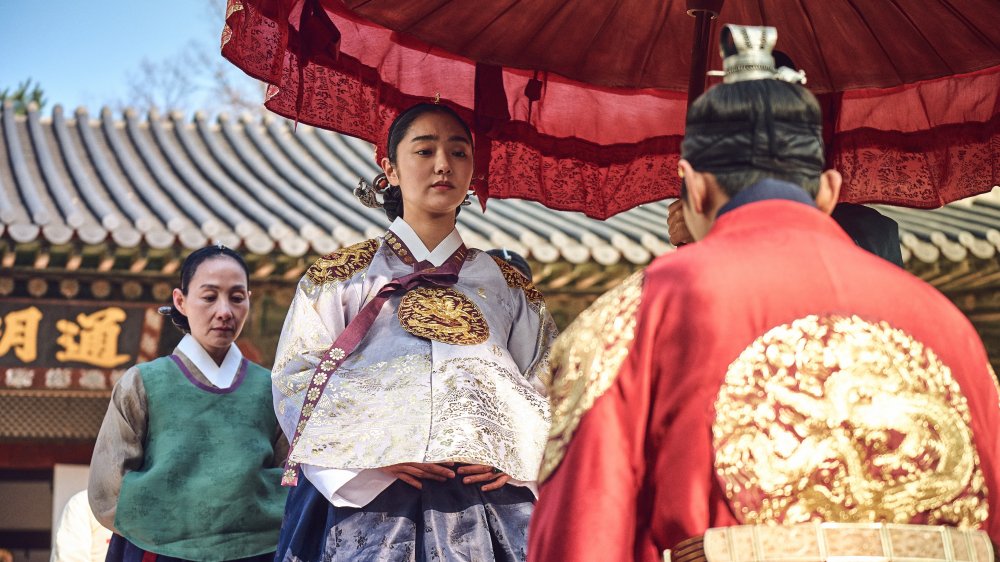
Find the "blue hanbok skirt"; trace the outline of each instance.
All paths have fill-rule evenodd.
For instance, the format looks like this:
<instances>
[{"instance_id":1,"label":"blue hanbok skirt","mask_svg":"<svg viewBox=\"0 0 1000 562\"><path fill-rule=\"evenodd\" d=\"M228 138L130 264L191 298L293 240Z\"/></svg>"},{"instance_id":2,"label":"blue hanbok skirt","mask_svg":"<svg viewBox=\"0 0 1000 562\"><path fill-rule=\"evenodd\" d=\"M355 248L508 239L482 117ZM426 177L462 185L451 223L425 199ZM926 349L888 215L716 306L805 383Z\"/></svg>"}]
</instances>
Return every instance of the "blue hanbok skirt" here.
<instances>
[{"instance_id":1,"label":"blue hanbok skirt","mask_svg":"<svg viewBox=\"0 0 1000 562\"><path fill-rule=\"evenodd\" d=\"M110 540L105 562L191 562L186 560L165 555L160 555L144 550L115 532ZM274 552L245 558L237 559L229 562L272 562L275 558ZM209 555L204 559L216 559Z\"/></svg>"},{"instance_id":2,"label":"blue hanbok skirt","mask_svg":"<svg viewBox=\"0 0 1000 562\"><path fill-rule=\"evenodd\" d=\"M528 523L534 503L534 495L529 489L508 484L495 491L483 492L478 484L464 484L459 477L442 482L424 480L422 491L398 480L363 508L335 507L304 477L288 496L275 562L524 562L526 558Z\"/></svg>"}]
</instances>

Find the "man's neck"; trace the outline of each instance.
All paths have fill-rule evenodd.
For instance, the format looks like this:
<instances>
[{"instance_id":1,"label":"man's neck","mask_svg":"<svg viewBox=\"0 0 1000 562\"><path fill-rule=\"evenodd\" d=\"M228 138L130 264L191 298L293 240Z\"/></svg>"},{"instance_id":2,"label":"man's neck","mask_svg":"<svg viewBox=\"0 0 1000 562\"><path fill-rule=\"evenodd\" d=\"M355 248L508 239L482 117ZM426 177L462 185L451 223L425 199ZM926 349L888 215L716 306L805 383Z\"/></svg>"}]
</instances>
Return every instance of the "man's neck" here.
<instances>
[{"instance_id":1,"label":"man's neck","mask_svg":"<svg viewBox=\"0 0 1000 562\"><path fill-rule=\"evenodd\" d=\"M815 201L802 187L789 182L769 178L765 178L746 188L721 205L716 211L716 218L736 208L759 201L779 199L793 201L815 207Z\"/></svg>"}]
</instances>

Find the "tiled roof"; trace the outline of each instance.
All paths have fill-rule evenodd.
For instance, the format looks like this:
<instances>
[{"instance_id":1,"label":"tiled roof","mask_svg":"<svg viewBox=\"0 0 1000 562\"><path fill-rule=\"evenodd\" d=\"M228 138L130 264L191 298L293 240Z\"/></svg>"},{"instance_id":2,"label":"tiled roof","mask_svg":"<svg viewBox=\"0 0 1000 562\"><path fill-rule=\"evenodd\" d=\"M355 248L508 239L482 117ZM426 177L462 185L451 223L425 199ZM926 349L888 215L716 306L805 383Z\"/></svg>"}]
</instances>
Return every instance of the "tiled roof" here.
<instances>
[{"instance_id":1,"label":"tiled roof","mask_svg":"<svg viewBox=\"0 0 1000 562\"><path fill-rule=\"evenodd\" d=\"M118 247L195 248L215 240L251 254L281 254L292 257L325 253L383 232L387 222L382 212L362 207L350 192L359 177L371 178L376 172L371 145L351 138L270 117L260 119L220 117L212 122L199 113L190 121L177 113L141 117L127 109L119 120L106 108L95 120L82 108L70 117L57 105L48 118L35 111L17 117L9 104L3 107L0 145L0 234L16 244L40 239L56 245L76 240L88 245L109 241ZM553 211L531 202L493 199L484 215L475 204L462 210L458 226L470 245L484 248L506 246L542 264L555 262L640 265L671 248L665 241L665 202L650 204L599 222L578 214ZM933 211L879 207L900 224L904 258L929 263L993 258L1000 247L1000 191Z\"/></svg>"},{"instance_id":2,"label":"tiled roof","mask_svg":"<svg viewBox=\"0 0 1000 562\"><path fill-rule=\"evenodd\" d=\"M117 247L196 248L213 240L253 254L280 253L291 257L324 253L382 233L388 223L383 213L359 205L351 191L360 176L370 179L377 173L370 146L358 140L274 118L260 120L219 118L212 123L199 113L190 121L175 113L163 116L153 113L144 120L128 110L117 120L107 108L94 120L82 108L69 118L58 105L47 119L35 111L16 117L9 105L3 108L0 169L0 233L19 244L41 238L54 245L76 239L92 245L110 239ZM551 211L532 202L493 200L486 215L473 205L462 210L458 226L471 245L482 247L506 246L544 264L557 261L643 264L670 247L651 231L664 224L662 204L601 223L576 215Z\"/></svg>"},{"instance_id":3,"label":"tiled roof","mask_svg":"<svg viewBox=\"0 0 1000 562\"><path fill-rule=\"evenodd\" d=\"M990 193L932 210L921 210L882 206L876 207L879 211L896 220L899 225L904 258L911 256L926 263L932 263L943 259L953 262L961 262L968 258L984 260L996 258L1000 246L1000 187Z\"/></svg>"},{"instance_id":4,"label":"tiled roof","mask_svg":"<svg viewBox=\"0 0 1000 562\"><path fill-rule=\"evenodd\" d=\"M377 173L371 146L361 141L270 116L261 119L220 117L211 121L199 113L189 120L179 113L141 117L129 109L118 119L106 107L95 120L82 108L69 117L58 105L47 118L32 108L26 116L16 116L10 103L3 105L0 139L0 238L18 246L40 242L44 245L102 245L175 253L217 241L262 259L260 273L266 275L274 258L295 259L326 253L383 232L388 222L381 211L364 208L351 193L360 176L369 179ZM653 203L622 213L603 222L517 200L491 200L486 214L476 205L465 207L457 222L467 243L479 248L505 247L521 253L544 269L542 286L559 287L557 264L632 269L673 248L665 241L666 202ZM1000 248L1000 190L932 211L878 207L899 222L904 260L912 271L996 259ZM144 265L137 257L128 267L133 273L165 262L153 260ZM12 265L15 259L8 251L1 265ZM298 268L278 272L292 276Z\"/></svg>"}]
</instances>

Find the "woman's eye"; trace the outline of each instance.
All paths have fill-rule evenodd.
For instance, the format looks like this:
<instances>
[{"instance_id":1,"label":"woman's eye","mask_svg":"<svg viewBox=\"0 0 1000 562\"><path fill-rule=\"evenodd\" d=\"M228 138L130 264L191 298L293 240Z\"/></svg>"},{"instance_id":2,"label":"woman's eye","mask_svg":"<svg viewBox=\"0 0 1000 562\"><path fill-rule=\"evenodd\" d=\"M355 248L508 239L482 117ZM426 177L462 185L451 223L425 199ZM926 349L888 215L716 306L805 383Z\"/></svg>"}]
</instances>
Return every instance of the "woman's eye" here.
<instances>
[{"instance_id":1,"label":"woman's eye","mask_svg":"<svg viewBox=\"0 0 1000 562\"><path fill-rule=\"evenodd\" d=\"M215 295L207 295L209 296L204 296L203 299L204 300L208 302L212 302L217 299L216 298Z\"/></svg>"},{"instance_id":2,"label":"woman's eye","mask_svg":"<svg viewBox=\"0 0 1000 562\"><path fill-rule=\"evenodd\" d=\"M467 152L463 150L457 150L453 152L453 155L457 157L464 158L467 156Z\"/></svg>"},{"instance_id":3,"label":"woman's eye","mask_svg":"<svg viewBox=\"0 0 1000 562\"><path fill-rule=\"evenodd\" d=\"M418 155L425 156L431 155L432 151L429 149L420 149L416 151L417 156Z\"/></svg>"},{"instance_id":4,"label":"woman's eye","mask_svg":"<svg viewBox=\"0 0 1000 562\"><path fill-rule=\"evenodd\" d=\"M241 295L234 295L231 299L232 301L236 303L240 303L244 301L245 300L245 296Z\"/></svg>"}]
</instances>

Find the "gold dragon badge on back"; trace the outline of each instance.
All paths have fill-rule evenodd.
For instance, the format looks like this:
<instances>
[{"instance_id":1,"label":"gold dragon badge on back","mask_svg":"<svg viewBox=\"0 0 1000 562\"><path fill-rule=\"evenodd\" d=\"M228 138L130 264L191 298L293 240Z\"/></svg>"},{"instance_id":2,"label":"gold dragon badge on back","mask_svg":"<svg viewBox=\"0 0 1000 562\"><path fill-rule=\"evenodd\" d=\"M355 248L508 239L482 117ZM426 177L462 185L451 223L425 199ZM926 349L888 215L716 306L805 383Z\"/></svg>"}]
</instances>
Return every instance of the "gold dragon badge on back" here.
<instances>
[{"instance_id":1,"label":"gold dragon badge on back","mask_svg":"<svg viewBox=\"0 0 1000 562\"><path fill-rule=\"evenodd\" d=\"M738 519L744 523L795 523L807 521L921 523L977 527L988 518L987 491L972 433L968 404L948 366L931 350L906 333L883 322L872 323L855 316L809 316L772 329L752 343L730 366L717 399L713 435L716 471Z\"/></svg>"}]
</instances>

